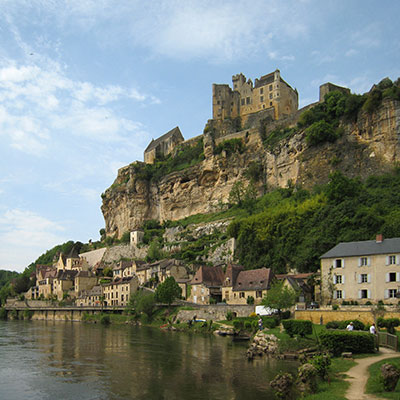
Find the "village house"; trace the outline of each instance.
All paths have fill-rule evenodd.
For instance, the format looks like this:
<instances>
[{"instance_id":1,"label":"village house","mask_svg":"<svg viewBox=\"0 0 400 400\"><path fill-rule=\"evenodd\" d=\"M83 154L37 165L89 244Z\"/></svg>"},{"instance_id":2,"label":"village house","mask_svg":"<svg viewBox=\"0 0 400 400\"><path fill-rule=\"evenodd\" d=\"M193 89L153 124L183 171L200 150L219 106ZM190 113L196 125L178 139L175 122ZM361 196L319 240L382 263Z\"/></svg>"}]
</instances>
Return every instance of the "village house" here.
<instances>
[{"instance_id":1,"label":"village house","mask_svg":"<svg viewBox=\"0 0 400 400\"><path fill-rule=\"evenodd\" d=\"M30 288L24 296L28 299L36 299L41 298L45 299L50 297L53 293L53 282L58 270L52 266L44 265L36 265L36 285Z\"/></svg>"},{"instance_id":2,"label":"village house","mask_svg":"<svg viewBox=\"0 0 400 400\"><path fill-rule=\"evenodd\" d=\"M245 270L243 266L232 265L228 265L223 281L222 296L222 300L229 304L236 305L243 304L247 304L249 298L254 300L254 304L260 304L263 298L270 288L274 275L271 269L264 268L251 270Z\"/></svg>"},{"instance_id":3,"label":"village house","mask_svg":"<svg viewBox=\"0 0 400 400\"><path fill-rule=\"evenodd\" d=\"M314 286L312 283L312 277L316 274L312 273L302 273L298 274L276 274L275 276L277 280L283 281L285 286L293 290L297 293L296 306L297 309L305 309L311 302L315 300Z\"/></svg>"},{"instance_id":4,"label":"village house","mask_svg":"<svg viewBox=\"0 0 400 400\"><path fill-rule=\"evenodd\" d=\"M190 282L190 295L187 300L194 303L199 304L210 304L210 302L220 302L222 297L221 287L224 278L224 274L223 270L221 266L209 267L211 266L200 266L196 272L193 278Z\"/></svg>"},{"instance_id":5,"label":"village house","mask_svg":"<svg viewBox=\"0 0 400 400\"><path fill-rule=\"evenodd\" d=\"M75 303L77 306L86 307L92 307L101 306L102 296L102 289L100 285L95 285L97 286L93 286L90 290L83 290L77 298Z\"/></svg>"},{"instance_id":6,"label":"village house","mask_svg":"<svg viewBox=\"0 0 400 400\"><path fill-rule=\"evenodd\" d=\"M377 235L375 240L340 243L321 256L321 266L322 300L325 304L338 303L345 301L357 301L360 305L368 302L375 303L382 300L386 303L398 304L400 292L400 238L384 239L382 235Z\"/></svg>"},{"instance_id":7,"label":"village house","mask_svg":"<svg viewBox=\"0 0 400 400\"><path fill-rule=\"evenodd\" d=\"M135 276L131 277L126 277L120 278L115 281L103 285L104 305L109 306L126 306L128 303L131 295L137 291L139 285L138 278Z\"/></svg>"}]
</instances>

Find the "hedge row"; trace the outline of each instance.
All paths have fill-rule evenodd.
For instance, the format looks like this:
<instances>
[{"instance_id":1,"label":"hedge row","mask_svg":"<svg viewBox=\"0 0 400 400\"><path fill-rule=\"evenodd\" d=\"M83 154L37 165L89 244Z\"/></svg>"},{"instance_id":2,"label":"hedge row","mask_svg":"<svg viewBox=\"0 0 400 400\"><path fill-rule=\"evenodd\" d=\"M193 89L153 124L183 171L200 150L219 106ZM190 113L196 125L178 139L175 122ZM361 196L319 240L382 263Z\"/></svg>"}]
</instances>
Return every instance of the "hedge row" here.
<instances>
[{"instance_id":1,"label":"hedge row","mask_svg":"<svg viewBox=\"0 0 400 400\"><path fill-rule=\"evenodd\" d=\"M374 351L375 340L374 335L367 332L360 332L354 331L350 332L344 331L324 331L319 336L322 345L335 356L339 356L342 352L363 353L373 353Z\"/></svg>"},{"instance_id":2,"label":"hedge row","mask_svg":"<svg viewBox=\"0 0 400 400\"><path fill-rule=\"evenodd\" d=\"M347 320L345 321L331 321L326 324L326 328L329 329L346 329L347 325L351 322L353 323L354 330L362 330L360 331L366 330L364 323L358 320Z\"/></svg>"},{"instance_id":3,"label":"hedge row","mask_svg":"<svg viewBox=\"0 0 400 400\"><path fill-rule=\"evenodd\" d=\"M312 325L311 321L299 320L284 320L282 321L283 327L284 327L287 334L291 337L295 335L299 335L299 336L303 337L307 335L312 334Z\"/></svg>"}]
</instances>

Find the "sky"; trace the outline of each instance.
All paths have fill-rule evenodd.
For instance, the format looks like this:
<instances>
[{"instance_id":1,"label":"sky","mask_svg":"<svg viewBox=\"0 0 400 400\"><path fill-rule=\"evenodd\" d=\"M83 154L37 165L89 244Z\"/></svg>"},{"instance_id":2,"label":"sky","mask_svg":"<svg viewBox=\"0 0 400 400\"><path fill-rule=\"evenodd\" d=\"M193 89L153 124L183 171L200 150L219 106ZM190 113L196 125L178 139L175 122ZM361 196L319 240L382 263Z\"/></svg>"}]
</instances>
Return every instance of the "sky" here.
<instances>
[{"instance_id":1,"label":"sky","mask_svg":"<svg viewBox=\"0 0 400 400\"><path fill-rule=\"evenodd\" d=\"M327 81L351 88L352 93L364 93L386 76L394 80L400 76L400 35L398 27L399 0L196 0L64 0L0 0L0 269L21 271L48 249L70 240L86 242L99 239L99 231L105 225L101 210L101 194L113 183L119 168L136 160L143 161L143 151L151 140L178 126L186 139L201 134L207 121L212 115L212 83L231 84L231 76L241 72L253 80L279 68L283 79L298 90L300 108L317 100L319 86Z\"/></svg>"}]
</instances>

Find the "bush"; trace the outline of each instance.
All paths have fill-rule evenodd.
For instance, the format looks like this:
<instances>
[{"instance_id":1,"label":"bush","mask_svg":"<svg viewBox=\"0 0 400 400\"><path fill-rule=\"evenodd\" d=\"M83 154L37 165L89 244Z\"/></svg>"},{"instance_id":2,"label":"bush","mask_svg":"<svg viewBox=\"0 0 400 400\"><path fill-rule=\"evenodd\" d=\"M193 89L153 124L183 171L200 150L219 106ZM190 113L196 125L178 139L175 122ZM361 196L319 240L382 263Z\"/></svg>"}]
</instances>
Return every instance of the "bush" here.
<instances>
[{"instance_id":1,"label":"bush","mask_svg":"<svg viewBox=\"0 0 400 400\"><path fill-rule=\"evenodd\" d=\"M311 126L307 128L305 132L306 136L306 143L312 146L327 142L331 142L331 143L335 142L338 137L335 127L323 120L322 121L314 122Z\"/></svg>"},{"instance_id":2,"label":"bush","mask_svg":"<svg viewBox=\"0 0 400 400\"><path fill-rule=\"evenodd\" d=\"M110 320L110 316L108 315L102 315L100 319L100 323L103 325L109 325L111 321Z\"/></svg>"},{"instance_id":3,"label":"bush","mask_svg":"<svg viewBox=\"0 0 400 400\"><path fill-rule=\"evenodd\" d=\"M291 313L290 310L285 310L287 311L283 311L281 314L281 319L286 320L284 319L289 319L291 317Z\"/></svg>"},{"instance_id":4,"label":"bush","mask_svg":"<svg viewBox=\"0 0 400 400\"><path fill-rule=\"evenodd\" d=\"M24 310L23 314L23 318L27 320L30 320L32 317L34 313L32 310Z\"/></svg>"},{"instance_id":5,"label":"bush","mask_svg":"<svg viewBox=\"0 0 400 400\"><path fill-rule=\"evenodd\" d=\"M329 368L331 364L331 357L327 354L321 354L315 356L308 361L311 364L315 367L317 371L319 376L323 379L326 379L328 376Z\"/></svg>"},{"instance_id":6,"label":"bush","mask_svg":"<svg viewBox=\"0 0 400 400\"><path fill-rule=\"evenodd\" d=\"M346 320L344 321L331 321L326 324L326 328L329 329L346 329L347 325L352 321L353 325L354 330L358 330L362 331L366 329L365 324L362 322L358 320Z\"/></svg>"},{"instance_id":7,"label":"bush","mask_svg":"<svg viewBox=\"0 0 400 400\"><path fill-rule=\"evenodd\" d=\"M377 321L378 327L385 328L386 328L387 332L391 334L395 334L396 331L395 328L396 327L400 325L400 320L397 318L391 318L385 319L381 317L379 317Z\"/></svg>"},{"instance_id":8,"label":"bush","mask_svg":"<svg viewBox=\"0 0 400 400\"><path fill-rule=\"evenodd\" d=\"M319 334L321 345L335 356L340 356L342 352L363 353L374 353L375 341L374 335L372 335L368 332L359 332L351 331L353 332L341 331L325 331Z\"/></svg>"},{"instance_id":9,"label":"bush","mask_svg":"<svg viewBox=\"0 0 400 400\"><path fill-rule=\"evenodd\" d=\"M245 147L244 142L240 139L229 139L222 142L215 147L214 151L214 155L221 154L224 150L228 156L236 152L241 153L244 151Z\"/></svg>"},{"instance_id":10,"label":"bush","mask_svg":"<svg viewBox=\"0 0 400 400\"><path fill-rule=\"evenodd\" d=\"M248 296L246 301L248 305L253 305L255 300L254 301L254 297L252 296Z\"/></svg>"},{"instance_id":11,"label":"bush","mask_svg":"<svg viewBox=\"0 0 400 400\"><path fill-rule=\"evenodd\" d=\"M234 319L236 320L233 320L233 326L236 331L239 331L243 329L244 325L243 321L238 319Z\"/></svg>"},{"instance_id":12,"label":"bush","mask_svg":"<svg viewBox=\"0 0 400 400\"><path fill-rule=\"evenodd\" d=\"M283 327L284 327L287 334L291 337L295 335L299 335L299 336L303 337L307 335L312 334L312 325L311 321L295 320L284 320L283 322L282 320Z\"/></svg>"},{"instance_id":13,"label":"bush","mask_svg":"<svg viewBox=\"0 0 400 400\"><path fill-rule=\"evenodd\" d=\"M226 314L226 319L227 321L231 321L233 318L233 313L230 311L229 310Z\"/></svg>"},{"instance_id":14,"label":"bush","mask_svg":"<svg viewBox=\"0 0 400 400\"><path fill-rule=\"evenodd\" d=\"M0 319L5 320L7 319L7 311L4 307L0 307Z\"/></svg>"},{"instance_id":15,"label":"bush","mask_svg":"<svg viewBox=\"0 0 400 400\"><path fill-rule=\"evenodd\" d=\"M263 322L263 326L266 328L271 329L275 328L278 324L277 320L276 318L268 317L264 317L262 318Z\"/></svg>"}]
</instances>

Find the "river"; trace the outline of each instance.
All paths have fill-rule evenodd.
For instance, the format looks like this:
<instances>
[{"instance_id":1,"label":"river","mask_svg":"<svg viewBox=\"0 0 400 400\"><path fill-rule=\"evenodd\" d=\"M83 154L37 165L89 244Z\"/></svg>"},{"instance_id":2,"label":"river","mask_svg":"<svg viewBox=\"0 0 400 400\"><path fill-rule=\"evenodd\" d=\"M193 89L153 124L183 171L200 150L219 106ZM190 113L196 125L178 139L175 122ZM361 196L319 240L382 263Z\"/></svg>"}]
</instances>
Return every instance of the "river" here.
<instances>
[{"instance_id":1,"label":"river","mask_svg":"<svg viewBox=\"0 0 400 400\"><path fill-rule=\"evenodd\" d=\"M264 357L248 362L245 356L247 344L232 342L230 338L171 332L151 328L131 326L105 326L75 322L37 321L0 321L0 399L15 400L72 399L76 400L99 399L145 399L168 400L181 399L234 400L273 399L269 381L280 371L295 372L297 364Z\"/></svg>"}]
</instances>

